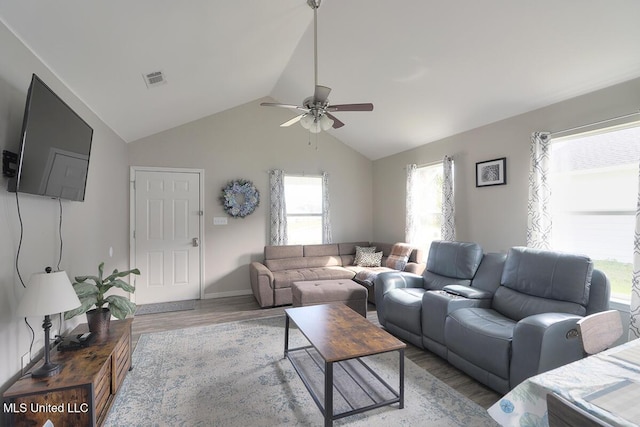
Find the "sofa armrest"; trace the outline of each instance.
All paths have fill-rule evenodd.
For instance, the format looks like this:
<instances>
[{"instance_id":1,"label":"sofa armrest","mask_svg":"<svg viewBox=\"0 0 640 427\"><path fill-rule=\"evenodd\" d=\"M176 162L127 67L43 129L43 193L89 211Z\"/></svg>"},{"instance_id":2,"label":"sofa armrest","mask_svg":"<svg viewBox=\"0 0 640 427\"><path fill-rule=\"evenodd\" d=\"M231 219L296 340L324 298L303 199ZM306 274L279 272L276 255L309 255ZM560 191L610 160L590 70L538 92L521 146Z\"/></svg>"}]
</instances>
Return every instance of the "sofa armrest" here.
<instances>
[{"instance_id":1,"label":"sofa armrest","mask_svg":"<svg viewBox=\"0 0 640 427\"><path fill-rule=\"evenodd\" d=\"M527 378L580 359L584 357L582 345L577 329L577 323L582 317L577 315L562 313L544 313L527 317L519 321L516 325L513 333L512 346L512 355L510 371L510 385L511 389Z\"/></svg>"},{"instance_id":2,"label":"sofa armrest","mask_svg":"<svg viewBox=\"0 0 640 427\"><path fill-rule=\"evenodd\" d=\"M491 299L493 295L491 292L479 289L464 285L445 285L442 290L450 294L461 296L468 299Z\"/></svg>"},{"instance_id":3,"label":"sofa armrest","mask_svg":"<svg viewBox=\"0 0 640 427\"><path fill-rule=\"evenodd\" d=\"M378 274L374 282L374 286L376 309L379 321L382 326L385 326L385 316L384 295L391 290L401 288L423 288L423 281L422 276L412 273L392 271Z\"/></svg>"},{"instance_id":4,"label":"sofa armrest","mask_svg":"<svg viewBox=\"0 0 640 427\"><path fill-rule=\"evenodd\" d=\"M393 271L391 272L384 272L378 274L375 280L375 289L380 289L380 296L392 289L401 288L423 288L423 279L421 275L405 272Z\"/></svg>"},{"instance_id":5,"label":"sofa armrest","mask_svg":"<svg viewBox=\"0 0 640 427\"><path fill-rule=\"evenodd\" d=\"M257 262L252 262L249 267L250 271L250 280L252 291L260 307L271 307L275 304L273 280L273 274L264 264Z\"/></svg>"},{"instance_id":6,"label":"sofa armrest","mask_svg":"<svg viewBox=\"0 0 640 427\"><path fill-rule=\"evenodd\" d=\"M404 272L413 273L413 274L422 275L426 267L426 263L425 263L408 262L404 268Z\"/></svg>"}]
</instances>

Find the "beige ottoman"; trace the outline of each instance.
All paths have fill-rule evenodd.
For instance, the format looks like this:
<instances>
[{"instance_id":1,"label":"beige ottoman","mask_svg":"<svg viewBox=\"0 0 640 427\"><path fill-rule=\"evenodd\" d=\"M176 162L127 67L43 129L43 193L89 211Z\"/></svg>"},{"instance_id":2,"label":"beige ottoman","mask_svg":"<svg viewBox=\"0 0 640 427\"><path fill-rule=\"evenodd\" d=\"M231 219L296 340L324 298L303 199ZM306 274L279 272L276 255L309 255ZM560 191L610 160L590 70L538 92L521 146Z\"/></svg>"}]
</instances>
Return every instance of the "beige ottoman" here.
<instances>
[{"instance_id":1,"label":"beige ottoman","mask_svg":"<svg viewBox=\"0 0 640 427\"><path fill-rule=\"evenodd\" d=\"M349 279L333 279L334 280L298 281L292 283L292 303L294 307L340 302L345 304L366 318L368 290L365 287Z\"/></svg>"}]
</instances>

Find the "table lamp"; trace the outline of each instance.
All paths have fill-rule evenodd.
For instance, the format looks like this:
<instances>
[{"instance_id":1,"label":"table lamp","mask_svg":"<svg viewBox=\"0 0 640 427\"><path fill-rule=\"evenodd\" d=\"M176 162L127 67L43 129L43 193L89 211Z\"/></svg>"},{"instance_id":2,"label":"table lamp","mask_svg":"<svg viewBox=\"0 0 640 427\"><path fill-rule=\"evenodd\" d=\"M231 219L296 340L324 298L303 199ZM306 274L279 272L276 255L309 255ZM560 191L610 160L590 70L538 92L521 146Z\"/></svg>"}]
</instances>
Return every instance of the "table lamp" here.
<instances>
[{"instance_id":1,"label":"table lamp","mask_svg":"<svg viewBox=\"0 0 640 427\"><path fill-rule=\"evenodd\" d=\"M72 286L67 274L63 271L52 272L48 266L47 272L37 273L32 275L26 287L26 291L17 308L17 314L23 317L40 315L44 315L43 327L45 335L44 348L45 359L43 365L32 372L32 377L39 378L53 376L60 372L61 366L50 362L50 337L49 332L52 325L50 315L67 311L79 307L81 303Z\"/></svg>"}]
</instances>

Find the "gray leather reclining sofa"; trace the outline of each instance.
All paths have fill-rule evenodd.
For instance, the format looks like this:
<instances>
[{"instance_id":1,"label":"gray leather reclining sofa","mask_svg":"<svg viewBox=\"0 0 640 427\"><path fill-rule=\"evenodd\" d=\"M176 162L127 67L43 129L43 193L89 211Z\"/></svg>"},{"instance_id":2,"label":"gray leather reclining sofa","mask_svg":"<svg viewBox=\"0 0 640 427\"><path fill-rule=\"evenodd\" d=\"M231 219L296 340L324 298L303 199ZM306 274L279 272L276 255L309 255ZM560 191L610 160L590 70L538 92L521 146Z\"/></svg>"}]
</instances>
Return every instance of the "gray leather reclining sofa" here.
<instances>
[{"instance_id":1,"label":"gray leather reclining sofa","mask_svg":"<svg viewBox=\"0 0 640 427\"><path fill-rule=\"evenodd\" d=\"M377 277L375 284L378 317L381 325L393 334L421 348L430 350L484 384L500 393L506 393L526 378L585 357L575 323L583 316L608 309L610 290L609 281L601 271L594 269L592 261L584 256L520 247L511 248L507 254L483 253L481 247L474 243L436 241L431 245L424 274L420 275L399 272L383 273Z\"/></svg>"}]
</instances>

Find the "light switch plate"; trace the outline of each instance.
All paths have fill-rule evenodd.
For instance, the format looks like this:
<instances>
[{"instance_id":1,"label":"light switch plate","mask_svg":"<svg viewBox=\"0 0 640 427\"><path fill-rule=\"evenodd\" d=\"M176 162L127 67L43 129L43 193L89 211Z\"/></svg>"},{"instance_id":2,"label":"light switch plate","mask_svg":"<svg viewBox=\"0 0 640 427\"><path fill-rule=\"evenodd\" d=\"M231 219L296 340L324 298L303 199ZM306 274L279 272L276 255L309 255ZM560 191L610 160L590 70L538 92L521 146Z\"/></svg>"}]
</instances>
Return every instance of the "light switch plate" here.
<instances>
[{"instance_id":1,"label":"light switch plate","mask_svg":"<svg viewBox=\"0 0 640 427\"><path fill-rule=\"evenodd\" d=\"M31 352L28 352L23 355L21 359L22 371L23 372L25 371L31 360L30 353Z\"/></svg>"},{"instance_id":2,"label":"light switch plate","mask_svg":"<svg viewBox=\"0 0 640 427\"><path fill-rule=\"evenodd\" d=\"M216 225L226 225L228 224L227 219L226 217L214 217L213 220L213 224Z\"/></svg>"}]
</instances>

